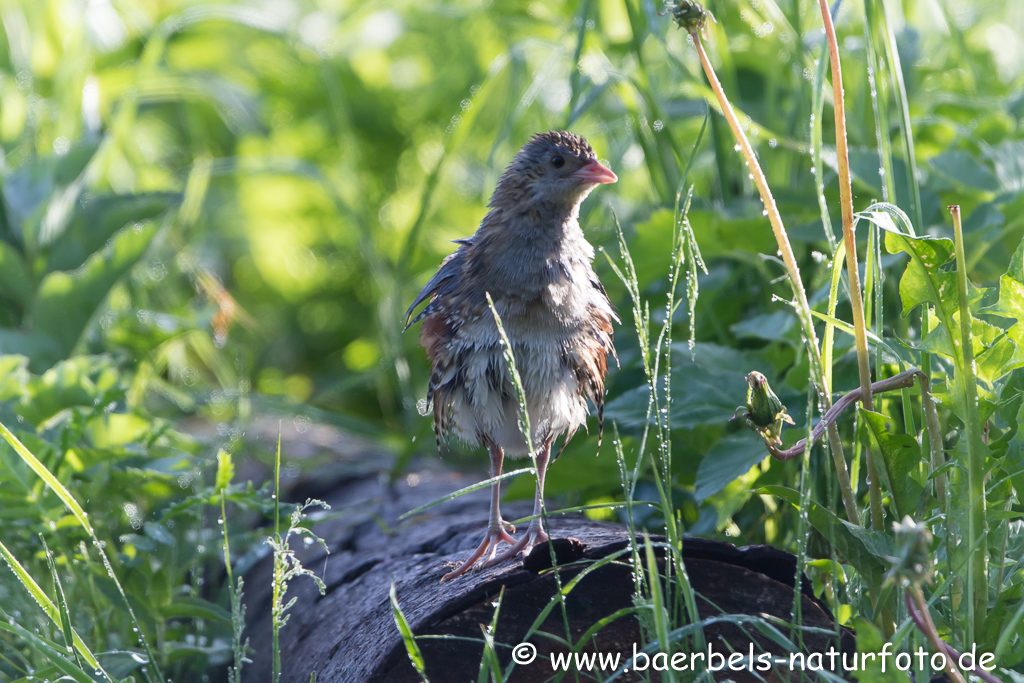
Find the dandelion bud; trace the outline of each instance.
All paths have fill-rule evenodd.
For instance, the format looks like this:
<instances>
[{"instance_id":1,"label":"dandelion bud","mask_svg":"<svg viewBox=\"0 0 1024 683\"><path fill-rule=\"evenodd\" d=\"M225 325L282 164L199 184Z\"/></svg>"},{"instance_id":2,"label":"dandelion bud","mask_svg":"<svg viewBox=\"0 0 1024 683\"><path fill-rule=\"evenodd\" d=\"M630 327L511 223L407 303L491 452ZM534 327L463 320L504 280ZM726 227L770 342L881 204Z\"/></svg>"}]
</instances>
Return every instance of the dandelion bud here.
<instances>
[{"instance_id":1,"label":"dandelion bud","mask_svg":"<svg viewBox=\"0 0 1024 683\"><path fill-rule=\"evenodd\" d=\"M905 516L901 522L894 523L893 528L895 536L897 556L889 559L894 563L887 576L888 580L901 580L908 583L918 585L925 582L931 583L933 562L930 548L933 537L926 525L915 521L909 516Z\"/></svg>"},{"instance_id":2,"label":"dandelion bud","mask_svg":"<svg viewBox=\"0 0 1024 683\"><path fill-rule=\"evenodd\" d=\"M746 411L743 415L746 419L747 424L757 433L770 443L778 444L782 443L781 437L783 421L794 425L793 419L787 414L785 407L770 387L764 375L757 371L753 371L746 376L748 388ZM745 408L739 406L737 413Z\"/></svg>"}]
</instances>

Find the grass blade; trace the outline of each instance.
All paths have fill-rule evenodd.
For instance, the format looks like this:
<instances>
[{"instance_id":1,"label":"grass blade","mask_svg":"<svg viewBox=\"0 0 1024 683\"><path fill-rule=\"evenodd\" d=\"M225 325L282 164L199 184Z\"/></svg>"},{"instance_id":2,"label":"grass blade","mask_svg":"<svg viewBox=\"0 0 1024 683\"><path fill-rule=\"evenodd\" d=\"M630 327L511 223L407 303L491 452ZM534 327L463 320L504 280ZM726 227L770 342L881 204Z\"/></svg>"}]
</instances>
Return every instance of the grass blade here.
<instances>
[{"instance_id":1,"label":"grass blade","mask_svg":"<svg viewBox=\"0 0 1024 683\"><path fill-rule=\"evenodd\" d=\"M0 541L0 553L11 570L33 598L56 625L61 626L61 616L58 609L29 573L24 568L6 546ZM113 683L113 679L107 673L99 663L88 647L73 629L71 631L74 647L87 663L91 667L102 672L105 678Z\"/></svg>"},{"instance_id":2,"label":"grass blade","mask_svg":"<svg viewBox=\"0 0 1024 683\"><path fill-rule=\"evenodd\" d=\"M452 493L439 498L406 512L399 516L398 520L401 521L420 513L432 507L480 489L489 487L494 483L526 473L535 473L535 468L527 467L504 473L498 476L490 478L458 490Z\"/></svg>"},{"instance_id":3,"label":"grass blade","mask_svg":"<svg viewBox=\"0 0 1024 683\"><path fill-rule=\"evenodd\" d=\"M401 635L404 646L411 662L424 683L429 683L426 673L424 659L408 622L398 602L394 580L392 582L389 593L392 610L395 621Z\"/></svg>"}]
</instances>

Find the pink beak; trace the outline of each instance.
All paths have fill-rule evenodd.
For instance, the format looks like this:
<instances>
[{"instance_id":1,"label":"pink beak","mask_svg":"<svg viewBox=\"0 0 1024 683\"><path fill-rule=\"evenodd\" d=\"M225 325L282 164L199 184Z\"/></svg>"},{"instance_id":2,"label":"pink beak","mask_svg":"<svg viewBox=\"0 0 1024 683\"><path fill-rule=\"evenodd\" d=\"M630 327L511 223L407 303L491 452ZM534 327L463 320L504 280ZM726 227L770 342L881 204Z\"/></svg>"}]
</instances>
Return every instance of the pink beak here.
<instances>
[{"instance_id":1,"label":"pink beak","mask_svg":"<svg viewBox=\"0 0 1024 683\"><path fill-rule=\"evenodd\" d=\"M614 183L618 180L616 174L606 167L595 160L590 162L578 170L572 175L582 184L603 184Z\"/></svg>"}]
</instances>

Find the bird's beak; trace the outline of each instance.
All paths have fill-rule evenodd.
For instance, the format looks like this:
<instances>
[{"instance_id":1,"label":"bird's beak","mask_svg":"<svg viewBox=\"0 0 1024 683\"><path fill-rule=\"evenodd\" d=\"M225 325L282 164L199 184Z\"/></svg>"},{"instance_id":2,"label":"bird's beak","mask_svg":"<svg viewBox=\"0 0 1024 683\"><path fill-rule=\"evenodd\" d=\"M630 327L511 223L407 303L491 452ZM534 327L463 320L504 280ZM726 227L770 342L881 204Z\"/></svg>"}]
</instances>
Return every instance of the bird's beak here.
<instances>
[{"instance_id":1,"label":"bird's beak","mask_svg":"<svg viewBox=\"0 0 1024 683\"><path fill-rule=\"evenodd\" d=\"M590 162L578 170L572 175L582 184L603 184L614 183L618 180L616 174L596 160Z\"/></svg>"}]
</instances>

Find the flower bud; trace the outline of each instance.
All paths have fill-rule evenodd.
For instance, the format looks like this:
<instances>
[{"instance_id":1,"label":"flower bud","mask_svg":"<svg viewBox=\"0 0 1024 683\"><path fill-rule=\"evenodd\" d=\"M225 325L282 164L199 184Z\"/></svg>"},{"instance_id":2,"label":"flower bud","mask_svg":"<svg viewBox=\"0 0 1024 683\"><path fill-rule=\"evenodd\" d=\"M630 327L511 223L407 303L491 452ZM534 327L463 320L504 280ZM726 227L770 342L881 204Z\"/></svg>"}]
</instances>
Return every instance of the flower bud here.
<instances>
[{"instance_id":1,"label":"flower bud","mask_svg":"<svg viewBox=\"0 0 1024 683\"><path fill-rule=\"evenodd\" d=\"M768 442L776 444L782 444L781 434L783 422L794 424L792 418L787 414L786 409L769 385L764 375L757 371L753 371L746 376L748 388L746 411L743 415L746 419L748 425ZM737 412L744 409L740 407Z\"/></svg>"},{"instance_id":2,"label":"flower bud","mask_svg":"<svg viewBox=\"0 0 1024 683\"><path fill-rule=\"evenodd\" d=\"M931 550L932 535L926 525L915 521L909 516L905 516L901 522L894 523L893 528L895 536L897 556L889 559L894 563L888 574L888 580L900 580L904 583L916 584L931 583L933 561Z\"/></svg>"},{"instance_id":3,"label":"flower bud","mask_svg":"<svg viewBox=\"0 0 1024 683\"><path fill-rule=\"evenodd\" d=\"M703 32L709 17L714 21L714 17L696 0L680 0L676 2L670 2L666 4L667 11L671 13L678 26L690 33L698 31Z\"/></svg>"}]
</instances>

